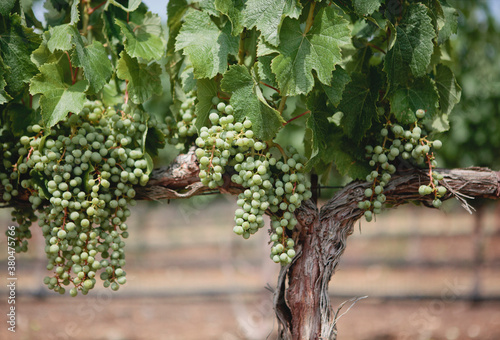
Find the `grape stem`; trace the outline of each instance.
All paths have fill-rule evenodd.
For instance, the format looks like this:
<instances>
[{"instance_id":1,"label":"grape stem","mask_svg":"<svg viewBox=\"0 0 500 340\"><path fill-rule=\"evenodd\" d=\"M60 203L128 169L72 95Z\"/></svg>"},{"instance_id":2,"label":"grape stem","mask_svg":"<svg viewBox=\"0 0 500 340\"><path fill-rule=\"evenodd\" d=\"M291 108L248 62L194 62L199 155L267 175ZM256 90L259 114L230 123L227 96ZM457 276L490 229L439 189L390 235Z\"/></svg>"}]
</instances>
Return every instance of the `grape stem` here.
<instances>
[{"instance_id":1,"label":"grape stem","mask_svg":"<svg viewBox=\"0 0 500 340\"><path fill-rule=\"evenodd\" d=\"M238 64L240 65L244 65L245 52L244 43L246 33L244 29L240 35L239 47L238 56Z\"/></svg>"},{"instance_id":2,"label":"grape stem","mask_svg":"<svg viewBox=\"0 0 500 340\"><path fill-rule=\"evenodd\" d=\"M288 158L285 152L282 147L278 144L274 142L270 142L269 148L273 147L273 146L277 148L279 150L283 157L285 162L289 159Z\"/></svg>"},{"instance_id":3,"label":"grape stem","mask_svg":"<svg viewBox=\"0 0 500 340\"><path fill-rule=\"evenodd\" d=\"M73 70L71 59L69 54L66 50L65 53L67 55L69 64L70 72L71 73L72 85L75 84L76 80L76 74L77 70L76 69L74 73Z\"/></svg>"},{"instance_id":4,"label":"grape stem","mask_svg":"<svg viewBox=\"0 0 500 340\"><path fill-rule=\"evenodd\" d=\"M106 1L108 0L104 1L96 6L92 8L93 7L88 8L87 11L88 15L90 15L95 11L101 7L108 2Z\"/></svg>"},{"instance_id":5,"label":"grape stem","mask_svg":"<svg viewBox=\"0 0 500 340\"><path fill-rule=\"evenodd\" d=\"M287 100L287 96L282 96L280 104L278 108L279 113L281 114L279 115L282 115L285 108L286 100Z\"/></svg>"},{"instance_id":6,"label":"grape stem","mask_svg":"<svg viewBox=\"0 0 500 340\"><path fill-rule=\"evenodd\" d=\"M128 90L128 80L126 80L126 85L124 99L124 103L127 104L128 102L129 97Z\"/></svg>"},{"instance_id":7,"label":"grape stem","mask_svg":"<svg viewBox=\"0 0 500 340\"><path fill-rule=\"evenodd\" d=\"M265 86L274 90L278 93L280 93L280 90L268 84L261 81L259 81L259 83Z\"/></svg>"},{"instance_id":8,"label":"grape stem","mask_svg":"<svg viewBox=\"0 0 500 340\"><path fill-rule=\"evenodd\" d=\"M308 33L313 24L314 20L314 12L316 4L316 2L311 2L311 5L309 10L308 17L306 21L306 24L303 35L304 36Z\"/></svg>"},{"instance_id":9,"label":"grape stem","mask_svg":"<svg viewBox=\"0 0 500 340\"><path fill-rule=\"evenodd\" d=\"M312 111L308 110L306 111L301 114L290 119L284 123L283 124L284 126L297 119L300 118L305 115L311 113L311 112Z\"/></svg>"},{"instance_id":10,"label":"grape stem","mask_svg":"<svg viewBox=\"0 0 500 340\"><path fill-rule=\"evenodd\" d=\"M387 54L386 53L383 49L378 46L368 42L367 44L366 42L366 45L375 49L383 53L383 54Z\"/></svg>"}]
</instances>

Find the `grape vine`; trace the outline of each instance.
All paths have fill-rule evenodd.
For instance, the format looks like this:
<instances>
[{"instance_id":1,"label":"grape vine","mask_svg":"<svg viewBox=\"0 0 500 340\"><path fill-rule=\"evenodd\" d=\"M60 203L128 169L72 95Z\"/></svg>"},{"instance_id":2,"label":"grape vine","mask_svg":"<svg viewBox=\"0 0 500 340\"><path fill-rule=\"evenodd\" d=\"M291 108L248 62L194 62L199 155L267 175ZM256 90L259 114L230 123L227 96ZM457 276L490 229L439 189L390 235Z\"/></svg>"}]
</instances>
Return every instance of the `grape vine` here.
<instances>
[{"instance_id":1,"label":"grape vine","mask_svg":"<svg viewBox=\"0 0 500 340\"><path fill-rule=\"evenodd\" d=\"M443 144L432 136L449 129L448 117L462 92L440 51L457 28L456 11L444 1L402 1L398 13L384 1L273 1L258 0L242 2L169 0L167 7L168 34L164 33L160 16L153 13L140 1L85 1L69 0L56 2L48 0L44 25L23 2L11 1L0 7L0 180L3 202L14 206L12 217L18 223L16 251L26 251L33 223L38 222L45 238L49 273L45 282L50 289L63 293L68 289L71 295L87 294L100 280L114 291L126 282L124 245L129 233L126 222L141 186L147 185L159 149L167 143L178 151L196 147L200 183L223 194L230 185L239 189L232 231L246 239L265 227L267 214L271 261L285 265L297 260L298 244L303 235L297 227L296 211L312 196L308 174L316 174L321 184L330 184L332 175L371 183L358 207L369 221L387 205L384 189L401 166L421 167L429 175L417 192L438 208L446 191L437 172L434 152Z\"/></svg>"}]
</instances>

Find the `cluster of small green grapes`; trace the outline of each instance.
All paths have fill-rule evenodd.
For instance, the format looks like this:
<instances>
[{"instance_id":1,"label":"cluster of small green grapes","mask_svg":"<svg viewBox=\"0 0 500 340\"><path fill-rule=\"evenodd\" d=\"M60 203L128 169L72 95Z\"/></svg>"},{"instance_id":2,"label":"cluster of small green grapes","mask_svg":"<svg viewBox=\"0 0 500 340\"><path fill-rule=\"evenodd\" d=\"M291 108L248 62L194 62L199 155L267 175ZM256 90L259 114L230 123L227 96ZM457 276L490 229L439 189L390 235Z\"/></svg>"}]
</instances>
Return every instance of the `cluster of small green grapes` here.
<instances>
[{"instance_id":1,"label":"cluster of small green grapes","mask_svg":"<svg viewBox=\"0 0 500 340\"><path fill-rule=\"evenodd\" d=\"M292 146L280 152L280 159L275 158L270 151L271 147L255 138L252 129L252 122L246 118L243 122L235 122L232 106L225 103L214 97L212 101L214 108L209 112L210 127L203 127L196 141L198 148L196 152L200 165L200 171L199 176L202 183L212 189L224 185L223 174L227 171L233 173L230 180L246 189L238 195L237 205L241 207L235 211L235 225L233 231L247 239L265 225L264 218L266 211L270 211L272 222L272 230L271 239L273 243L271 257L275 262L285 264L289 263L295 254L293 241L287 234L285 228L292 231L297 222L293 213L300 205L303 200L311 197L310 184L302 172L305 159Z\"/></svg>"},{"instance_id":2,"label":"cluster of small green grapes","mask_svg":"<svg viewBox=\"0 0 500 340\"><path fill-rule=\"evenodd\" d=\"M3 129L0 134L0 153L3 157L0 163L0 181L4 190L2 197L4 202L8 202L15 198L19 195L18 181L19 171L12 171L19 157L16 151L20 146L19 142L9 129ZM32 210L25 206L16 205L11 212L12 218L18 225L15 236L16 239L15 252L25 252L28 248L28 240L32 237L30 229L31 224L37 221L37 217ZM22 164L21 169L26 167Z\"/></svg>"},{"instance_id":3,"label":"cluster of small green grapes","mask_svg":"<svg viewBox=\"0 0 500 340\"><path fill-rule=\"evenodd\" d=\"M12 164L10 175L2 174L3 179L7 176L13 188L18 183L30 192L31 212L37 211L39 224L46 240L45 250L49 261L47 269L54 272L54 276L43 279L49 288L62 294L71 284L70 295L75 296L80 292L85 295L96 283L98 270L105 286L117 291L120 285L126 282L125 272L122 268L125 264L124 241L128 236L126 220L130 215L129 206L135 205L135 185L144 185L149 181L147 157L144 150L143 139L150 125L155 124L144 112L125 103L118 111L112 108L105 109L100 101L88 101L80 113L71 115L64 121L47 130L36 124L28 127L28 134L19 139L15 152L18 156L18 161ZM25 220L19 229L24 230L29 221Z\"/></svg>"},{"instance_id":4,"label":"cluster of small green grapes","mask_svg":"<svg viewBox=\"0 0 500 340\"><path fill-rule=\"evenodd\" d=\"M182 103L179 111L175 118L168 116L165 119L165 125L162 130L165 135L168 139L170 144L174 145L183 144L190 144L191 140L197 133L196 125L195 104L196 97L194 92L191 92L186 95L186 99Z\"/></svg>"},{"instance_id":5,"label":"cluster of small green grapes","mask_svg":"<svg viewBox=\"0 0 500 340\"><path fill-rule=\"evenodd\" d=\"M388 123L381 129L380 134L383 140L382 144L374 147L370 145L365 147L367 153L366 156L370 159L369 164L375 169L365 178L368 182L373 183L371 188L366 189L364 194L366 198L358 203L359 208L365 210L364 215L367 221L371 221L374 214L379 214L382 210L383 205L387 197L383 194L384 188L396 171L396 166L390 163L399 157L405 160L411 160L419 166L426 164L429 168L429 174L430 180L428 185L422 185L419 189L419 193L422 195L434 194L433 206L437 207L441 206L441 202L440 197L446 194L446 188L439 185L439 181L443 179L443 176L433 170L437 164L431 148L438 149L442 147L442 142L439 140L429 141L419 125L419 120L425 117L425 111L420 109L416 111L417 122L411 125L409 129L405 130L401 125Z\"/></svg>"}]
</instances>

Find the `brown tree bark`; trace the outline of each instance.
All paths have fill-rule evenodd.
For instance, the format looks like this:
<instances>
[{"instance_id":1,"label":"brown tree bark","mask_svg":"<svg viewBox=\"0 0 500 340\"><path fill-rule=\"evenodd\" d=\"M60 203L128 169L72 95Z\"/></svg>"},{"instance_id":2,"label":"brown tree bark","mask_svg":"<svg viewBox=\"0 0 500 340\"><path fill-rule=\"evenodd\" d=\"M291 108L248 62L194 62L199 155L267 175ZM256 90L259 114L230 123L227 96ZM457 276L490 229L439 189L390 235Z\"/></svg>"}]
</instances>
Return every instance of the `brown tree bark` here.
<instances>
[{"instance_id":1,"label":"brown tree bark","mask_svg":"<svg viewBox=\"0 0 500 340\"><path fill-rule=\"evenodd\" d=\"M357 203L364 198L364 190L372 184L356 180L340 190L320 208L311 201L304 202L296 214L299 223L294 233L297 246L297 254L291 264L281 269L274 297L274 304L279 326L280 339L293 340L336 339L337 332L336 325L337 312L331 306L328 291L329 282L345 249L348 236L352 234L354 225L363 215L363 211L358 208ZM199 182L198 174L199 170L193 150L186 154L180 155L170 166L154 170L147 185L143 187L137 187L137 199L156 200L186 198L212 191ZM442 199L457 198L467 210L472 211L472 207L467 203L467 199L481 198L498 199L500 195L500 173L484 168L469 168L465 169L438 170L444 177L442 184L448 188L448 194ZM430 198L418 195L418 186L428 182L428 173L417 169L406 169L394 176L384 190L389 205L396 206L412 201L419 201L428 206L432 206ZM222 193L238 194L243 189L232 183L226 174L224 186L218 189ZM28 193L23 191L10 205L22 205L27 203ZM3 194L3 188L0 184L0 199Z\"/></svg>"},{"instance_id":2,"label":"brown tree bark","mask_svg":"<svg viewBox=\"0 0 500 340\"><path fill-rule=\"evenodd\" d=\"M275 305L279 326L280 339L294 340L337 339L336 321L337 312L331 307L328 292L329 281L334 273L346 246L347 237L352 234L355 223L363 216L363 211L357 207L357 202L364 199L364 190L372 184L357 181L348 185L338 192L320 209L308 202L302 206L297 214L300 226L296 229L299 249L292 263L281 270L275 295ZM444 177L442 184L448 188L448 193L443 199L457 197L468 211L473 210L465 199L483 198L498 199L500 194L500 173L483 168L467 168L469 169L438 170ZM387 185L384 192L387 197L387 203L396 206L412 201L419 201L428 206L432 206L429 198L418 194L418 186L428 182L428 174L415 168L396 175Z\"/></svg>"}]
</instances>

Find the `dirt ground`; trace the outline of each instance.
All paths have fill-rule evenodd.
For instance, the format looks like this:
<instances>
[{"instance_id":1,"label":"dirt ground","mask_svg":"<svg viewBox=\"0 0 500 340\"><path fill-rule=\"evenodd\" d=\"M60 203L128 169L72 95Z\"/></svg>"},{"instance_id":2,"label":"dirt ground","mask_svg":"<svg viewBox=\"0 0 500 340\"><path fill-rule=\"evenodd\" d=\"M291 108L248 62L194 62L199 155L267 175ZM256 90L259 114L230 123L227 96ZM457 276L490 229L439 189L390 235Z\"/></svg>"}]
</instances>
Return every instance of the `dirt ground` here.
<instances>
[{"instance_id":1,"label":"dirt ground","mask_svg":"<svg viewBox=\"0 0 500 340\"><path fill-rule=\"evenodd\" d=\"M272 312L270 296L266 299L262 296L253 296L232 300L225 298L132 298L126 299L101 296L102 300L96 299L80 299L76 302L65 298L51 298L43 300L28 298L20 298L18 326L15 334L7 332L4 326L0 333L0 339L32 340L59 339L146 340L152 339L173 340L198 340L275 339L276 324L272 323ZM338 321L339 339L367 340L412 339L469 339L496 340L500 339L500 303L484 303L474 306L464 302L452 302L444 300L400 301L360 301ZM341 300L335 299L334 303L338 304Z\"/></svg>"},{"instance_id":2,"label":"dirt ground","mask_svg":"<svg viewBox=\"0 0 500 340\"><path fill-rule=\"evenodd\" d=\"M59 339L138 340L146 339L175 340L244 340L276 339L276 328L272 306L272 294L265 286L273 287L278 269L267 257L266 233L259 233L246 242L231 234L232 204L217 201L208 214L203 203L197 202L186 205L163 206L152 208L144 205L137 208L130 220L130 239L127 243L127 284L115 293L100 287L88 295L72 298L49 293L40 281L48 274L44 268L43 238L35 229L30 250L27 254L17 254L16 333L9 332L4 321L0 327L0 339L32 340ZM485 216L481 234L471 235L475 221L473 216L445 208L445 213L421 208L399 209L381 216L376 223L366 224L349 239L346 253L330 286L334 307L352 297L367 295L338 320L339 340L404 339L413 340L500 339L500 239L497 214L491 209ZM0 287L0 311L5 320L8 309L6 283ZM6 269L5 241L0 240L0 265ZM8 224L8 217L0 214L0 224ZM479 298L482 302L470 303L470 296ZM7 283L5 274L0 271L2 282ZM349 308L347 303L340 315Z\"/></svg>"}]
</instances>

